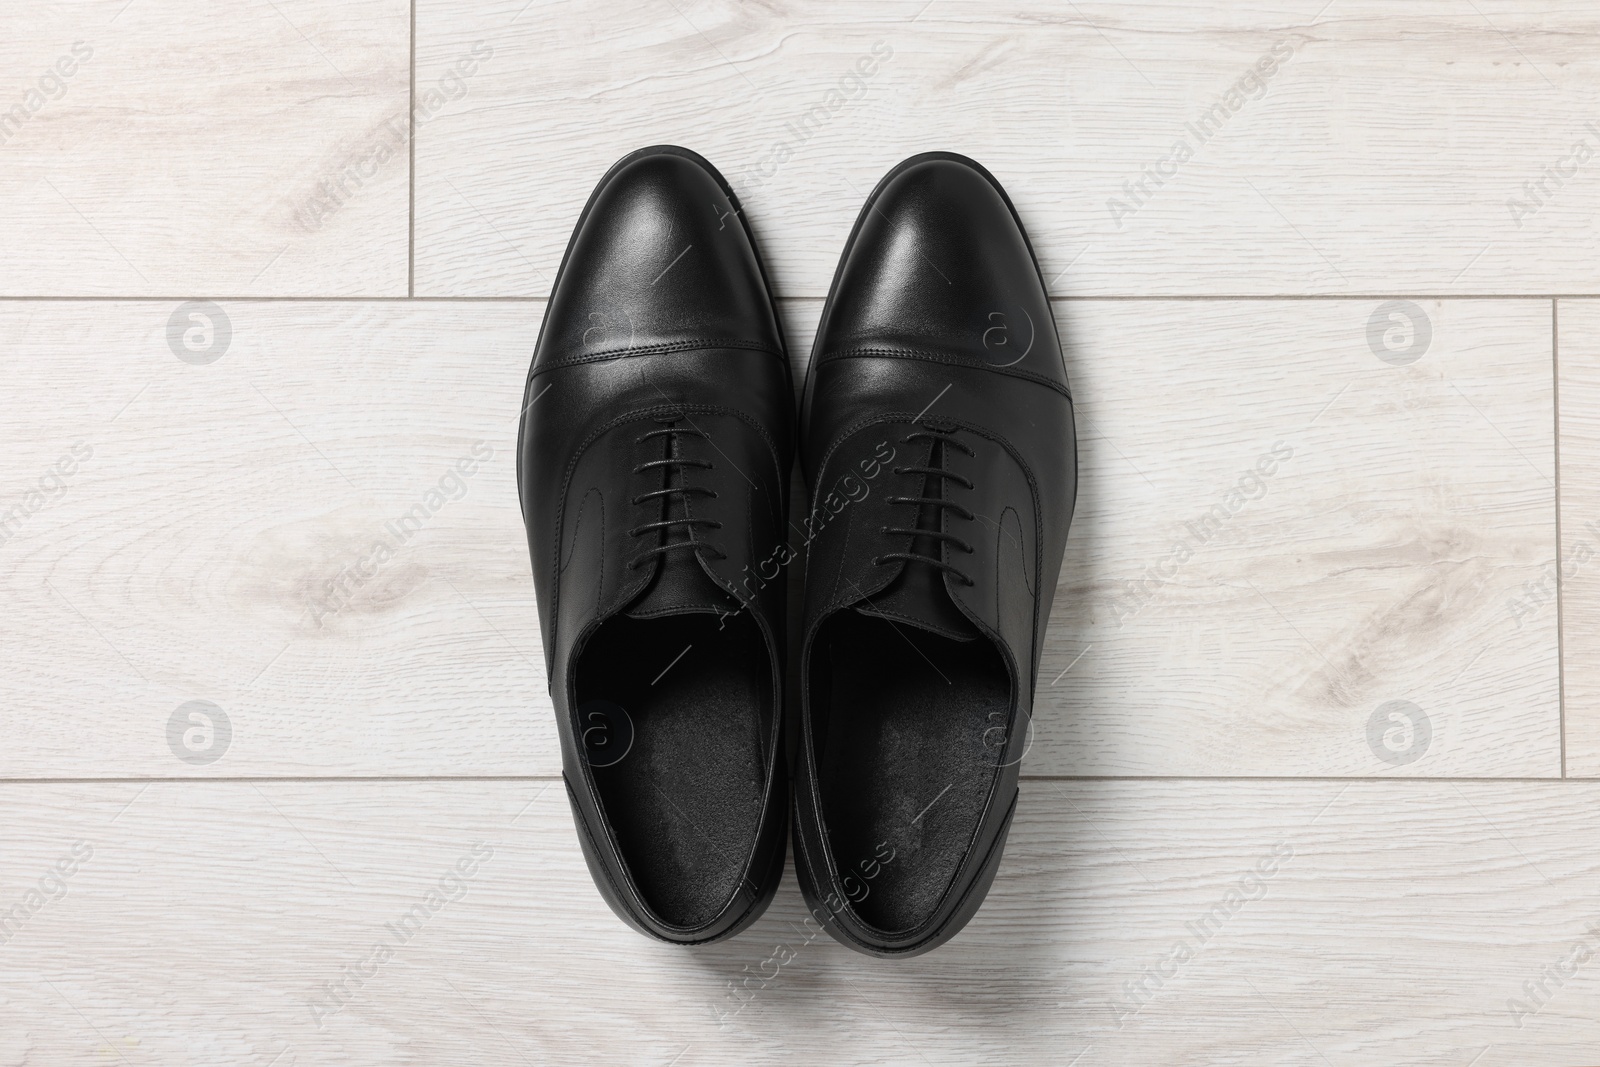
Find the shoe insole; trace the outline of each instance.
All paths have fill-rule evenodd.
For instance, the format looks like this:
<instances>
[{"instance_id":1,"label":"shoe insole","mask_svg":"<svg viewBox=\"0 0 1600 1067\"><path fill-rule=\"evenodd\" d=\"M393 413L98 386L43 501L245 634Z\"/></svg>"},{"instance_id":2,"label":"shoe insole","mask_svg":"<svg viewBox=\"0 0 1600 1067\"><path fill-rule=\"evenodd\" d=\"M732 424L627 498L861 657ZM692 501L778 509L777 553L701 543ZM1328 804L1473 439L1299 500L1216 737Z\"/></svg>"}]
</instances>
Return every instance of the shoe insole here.
<instances>
[{"instance_id":1,"label":"shoe insole","mask_svg":"<svg viewBox=\"0 0 1600 1067\"><path fill-rule=\"evenodd\" d=\"M615 760L593 770L603 810L637 886L654 913L672 925L695 926L713 919L735 891L757 837L766 769L766 739L771 723L772 686L767 652L756 624L746 615L689 614L644 620L619 616L604 623L588 642L578 662L576 692L580 712L594 700L622 707L631 726L631 744L619 760L615 750L590 763ZM612 742L624 731L612 730Z\"/></svg>"},{"instance_id":2,"label":"shoe insole","mask_svg":"<svg viewBox=\"0 0 1600 1067\"><path fill-rule=\"evenodd\" d=\"M857 916L886 933L916 929L932 915L964 858L1001 761L1009 704L1009 678L999 653L986 638L959 642L905 624L843 611L824 623L812 655L813 718L821 711L826 720L815 728L823 807L833 857Z\"/></svg>"}]
</instances>

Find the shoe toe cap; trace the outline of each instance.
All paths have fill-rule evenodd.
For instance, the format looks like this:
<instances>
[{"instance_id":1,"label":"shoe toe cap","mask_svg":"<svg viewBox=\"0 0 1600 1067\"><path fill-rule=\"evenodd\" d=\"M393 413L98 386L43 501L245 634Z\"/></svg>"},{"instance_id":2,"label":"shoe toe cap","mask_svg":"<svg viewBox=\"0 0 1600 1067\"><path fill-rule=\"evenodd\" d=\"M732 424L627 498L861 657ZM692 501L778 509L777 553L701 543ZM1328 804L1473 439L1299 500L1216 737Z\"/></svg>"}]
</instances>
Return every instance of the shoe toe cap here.
<instances>
[{"instance_id":1,"label":"shoe toe cap","mask_svg":"<svg viewBox=\"0 0 1600 1067\"><path fill-rule=\"evenodd\" d=\"M705 160L683 148L660 146L635 152L614 166L596 189L571 244L549 304L540 350L542 360L723 339L783 351L760 263L736 203L719 174Z\"/></svg>"},{"instance_id":2,"label":"shoe toe cap","mask_svg":"<svg viewBox=\"0 0 1600 1067\"><path fill-rule=\"evenodd\" d=\"M1059 343L1044 286L1025 235L1004 192L990 174L974 161L948 153L932 153L907 160L888 176L867 204L837 281L833 303L820 332L819 356L864 347L931 349L996 367L1019 365L1064 382Z\"/></svg>"}]
</instances>

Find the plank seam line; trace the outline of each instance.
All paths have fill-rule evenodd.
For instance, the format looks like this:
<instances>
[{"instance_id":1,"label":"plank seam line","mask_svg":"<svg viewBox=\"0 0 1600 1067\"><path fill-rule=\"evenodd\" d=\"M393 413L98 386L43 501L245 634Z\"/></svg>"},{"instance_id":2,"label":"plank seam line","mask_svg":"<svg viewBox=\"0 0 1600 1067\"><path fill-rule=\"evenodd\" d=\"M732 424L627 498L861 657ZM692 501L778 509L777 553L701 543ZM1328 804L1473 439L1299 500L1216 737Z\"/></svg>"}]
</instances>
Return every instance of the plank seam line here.
<instances>
[{"instance_id":1,"label":"plank seam line","mask_svg":"<svg viewBox=\"0 0 1600 1067\"><path fill-rule=\"evenodd\" d=\"M1559 393L1559 343L1558 300L1552 297L1551 306L1552 386L1555 505L1556 613L1558 657L1558 716L1560 777L1567 778L1567 750L1565 725L1565 672L1563 566L1562 561L1564 546L1562 530L1562 514L1564 506L1561 489L1561 440L1562 434Z\"/></svg>"}]
</instances>

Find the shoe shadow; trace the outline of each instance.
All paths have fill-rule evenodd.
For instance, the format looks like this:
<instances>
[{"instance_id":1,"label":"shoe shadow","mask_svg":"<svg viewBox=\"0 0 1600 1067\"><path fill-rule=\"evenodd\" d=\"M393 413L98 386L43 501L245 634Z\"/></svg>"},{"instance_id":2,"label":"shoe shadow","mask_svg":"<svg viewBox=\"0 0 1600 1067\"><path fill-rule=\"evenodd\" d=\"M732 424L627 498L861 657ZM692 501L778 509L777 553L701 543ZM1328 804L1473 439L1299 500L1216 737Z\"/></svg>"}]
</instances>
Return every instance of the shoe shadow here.
<instances>
[{"instance_id":1,"label":"shoe shadow","mask_svg":"<svg viewBox=\"0 0 1600 1067\"><path fill-rule=\"evenodd\" d=\"M903 1039L938 1029L941 1046L1013 1051L1071 1027L1062 1014L1069 968L1082 963L1071 956L1072 900L1077 899L1072 868L1060 847L1060 803L1049 796L1047 783L1026 783L1002 868L981 911L952 941L912 959L877 959L839 944L809 916L790 863L775 901L760 920L737 938L689 951L688 963L713 990L706 1018L721 1033L742 1035L801 1054L809 1063L838 1051L842 1040L853 1046L880 1041L896 1060L917 1060Z\"/></svg>"}]
</instances>

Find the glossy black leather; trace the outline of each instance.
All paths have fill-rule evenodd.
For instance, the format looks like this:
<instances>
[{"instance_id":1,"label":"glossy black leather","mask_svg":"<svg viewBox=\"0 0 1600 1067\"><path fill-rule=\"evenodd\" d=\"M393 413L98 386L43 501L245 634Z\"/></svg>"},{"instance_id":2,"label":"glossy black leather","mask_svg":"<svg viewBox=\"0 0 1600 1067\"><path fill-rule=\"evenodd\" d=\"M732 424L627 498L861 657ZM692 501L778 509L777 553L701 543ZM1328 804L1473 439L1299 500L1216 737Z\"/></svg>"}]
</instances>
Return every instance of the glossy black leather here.
<instances>
[{"instance_id":1,"label":"glossy black leather","mask_svg":"<svg viewBox=\"0 0 1600 1067\"><path fill-rule=\"evenodd\" d=\"M813 348L801 418L803 463L810 499L794 790L797 871L809 904L837 940L874 956L911 956L952 938L975 913L995 875L1016 803L1019 764L1027 743L1039 659L1076 493L1076 464L1072 406L1059 339L1037 262L1010 201L986 169L959 155L931 153L903 161L872 192L844 249ZM878 720L879 705L904 704L907 692L928 693L929 702ZM933 492L944 504L906 505Z\"/></svg>"},{"instance_id":2,"label":"glossy black leather","mask_svg":"<svg viewBox=\"0 0 1600 1067\"><path fill-rule=\"evenodd\" d=\"M525 392L518 453L519 490L529 541L549 681L560 733L565 781L584 854L602 896L625 922L656 938L690 945L729 936L753 922L771 899L784 863L788 796L783 758L784 586L752 579L784 534L792 447L793 385L774 307L751 234L725 181L704 159L684 149L657 145L628 155L603 177L579 220L549 302ZM703 648L736 629L749 635L752 664L713 663L688 651L661 673L691 693L670 714L694 716L693 687L706 671L749 668L770 682L748 706L722 692L707 735L685 750L680 729L673 742L599 769L592 746L624 732L614 719L579 721L579 686L602 687L611 676L640 671L637 692L652 696L665 690L648 679L672 650L636 649L629 636L642 627L658 633L680 623ZM733 738L759 747L759 772L734 785L747 800L705 816L703 796L727 787L719 761ZM706 882L717 899L690 899L664 874L646 888L642 868L647 859L679 881ZM625 834L618 824L618 796L649 805L657 793L660 803ZM655 722L633 719L627 734L641 747ZM663 549L689 540L701 547Z\"/></svg>"}]
</instances>

